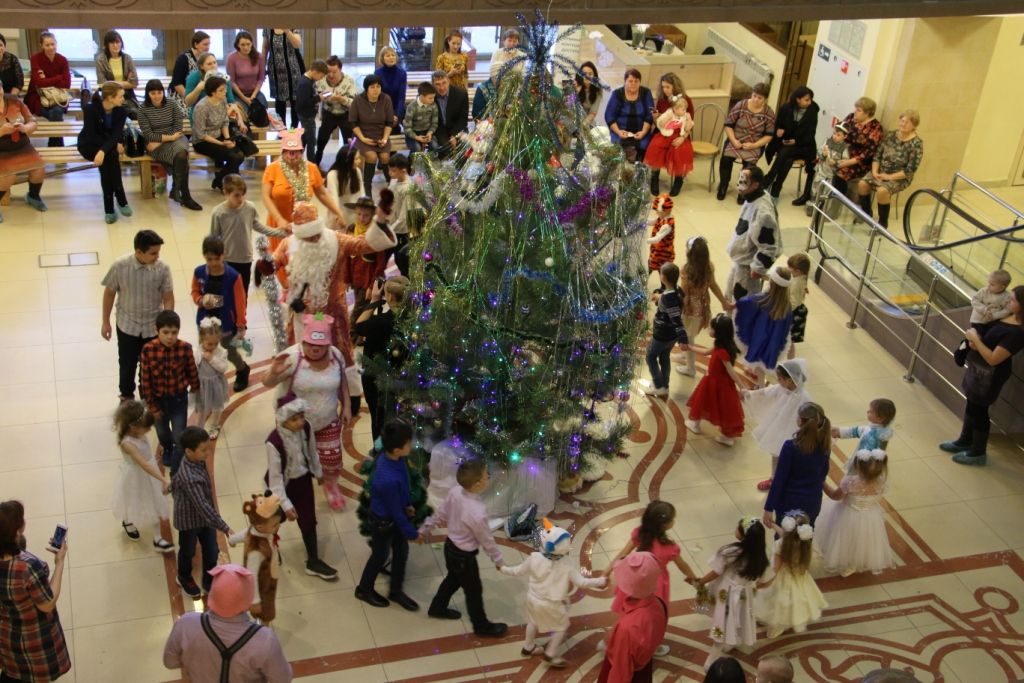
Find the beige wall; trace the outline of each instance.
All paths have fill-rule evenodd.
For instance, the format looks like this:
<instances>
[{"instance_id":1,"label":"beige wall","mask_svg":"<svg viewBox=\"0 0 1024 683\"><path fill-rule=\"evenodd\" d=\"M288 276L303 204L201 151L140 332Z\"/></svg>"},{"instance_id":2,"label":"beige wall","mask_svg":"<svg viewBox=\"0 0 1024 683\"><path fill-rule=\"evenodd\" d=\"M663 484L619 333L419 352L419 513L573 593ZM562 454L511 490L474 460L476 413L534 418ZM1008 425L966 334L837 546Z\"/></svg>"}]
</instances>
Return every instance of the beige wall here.
<instances>
[{"instance_id":1,"label":"beige wall","mask_svg":"<svg viewBox=\"0 0 1024 683\"><path fill-rule=\"evenodd\" d=\"M6 49L12 53L21 56L28 56L21 54L19 42L20 34L20 29L16 28L4 28L0 27L0 32L4 37L7 45Z\"/></svg>"},{"instance_id":2,"label":"beige wall","mask_svg":"<svg viewBox=\"0 0 1024 683\"><path fill-rule=\"evenodd\" d=\"M970 132L962 164L964 174L986 185L998 186L1007 184L1014 172L1014 162L1024 136L1024 89L1020 86L1024 64L1024 48L1021 44L1021 38L1024 33L1024 16L1000 18L1000 24L990 62L977 103L979 113Z\"/></svg>"},{"instance_id":3,"label":"beige wall","mask_svg":"<svg viewBox=\"0 0 1024 683\"><path fill-rule=\"evenodd\" d=\"M880 112L879 117L886 129L894 128L900 111L907 108L917 109L922 117L919 132L925 144L924 161L915 178L913 187L945 188L955 172L962 169L969 140L975 127L992 126L993 120L989 112L980 107L980 99L1003 19L979 17L952 18L907 20L903 28L899 49L895 54L888 86L878 99ZM1011 144L1010 155L1016 150Z\"/></svg>"}]
</instances>

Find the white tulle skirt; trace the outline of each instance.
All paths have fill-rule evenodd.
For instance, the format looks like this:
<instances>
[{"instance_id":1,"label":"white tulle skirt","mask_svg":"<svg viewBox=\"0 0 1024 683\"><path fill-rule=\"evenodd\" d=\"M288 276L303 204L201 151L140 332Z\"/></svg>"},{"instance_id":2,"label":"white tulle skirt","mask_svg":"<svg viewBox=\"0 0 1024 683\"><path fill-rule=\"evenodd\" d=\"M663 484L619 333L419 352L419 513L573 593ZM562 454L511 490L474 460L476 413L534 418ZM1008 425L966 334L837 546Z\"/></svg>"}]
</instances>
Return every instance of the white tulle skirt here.
<instances>
[{"instance_id":1,"label":"white tulle skirt","mask_svg":"<svg viewBox=\"0 0 1024 683\"><path fill-rule=\"evenodd\" d=\"M835 573L849 573L863 571L880 571L893 566L893 556L885 526L884 514L875 496L861 500L851 494L841 502L826 501L817 522L815 541L822 554L826 570Z\"/></svg>"},{"instance_id":2,"label":"white tulle skirt","mask_svg":"<svg viewBox=\"0 0 1024 683\"><path fill-rule=\"evenodd\" d=\"M168 506L159 482L133 462L125 459L121 464L119 480L114 490L112 505L114 517L122 522L132 522L138 527L155 526L160 519L168 517Z\"/></svg>"},{"instance_id":3,"label":"white tulle skirt","mask_svg":"<svg viewBox=\"0 0 1024 683\"><path fill-rule=\"evenodd\" d=\"M827 603L809 572L796 574L782 567L769 589L758 592L755 601L754 613L757 620L767 625L769 637L776 637L786 630L792 628L797 633L805 631L807 624L820 618L823 609L827 608Z\"/></svg>"}]
</instances>

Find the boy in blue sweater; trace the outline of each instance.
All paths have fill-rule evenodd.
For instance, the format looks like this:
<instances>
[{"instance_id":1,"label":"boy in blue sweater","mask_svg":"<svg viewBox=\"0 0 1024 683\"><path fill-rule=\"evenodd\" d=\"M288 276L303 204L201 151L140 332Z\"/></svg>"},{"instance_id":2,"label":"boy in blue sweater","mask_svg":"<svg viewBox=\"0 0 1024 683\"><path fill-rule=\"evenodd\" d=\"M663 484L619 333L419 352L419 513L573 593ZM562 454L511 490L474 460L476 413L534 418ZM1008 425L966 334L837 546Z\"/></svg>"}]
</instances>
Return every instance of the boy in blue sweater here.
<instances>
[{"instance_id":1,"label":"boy in blue sweater","mask_svg":"<svg viewBox=\"0 0 1024 683\"><path fill-rule=\"evenodd\" d=\"M399 419L391 419L382 426L381 436L383 451L375 463L370 495L371 553L355 591L356 598L376 607L387 607L392 600L408 611L418 611L419 605L402 591L410 541L419 539L419 533L411 521L414 511L412 504L409 474L406 459L412 449L413 430L409 424ZM392 558L389 597L385 598L374 589L375 580L388 560L389 550Z\"/></svg>"},{"instance_id":2,"label":"boy in blue sweater","mask_svg":"<svg viewBox=\"0 0 1024 683\"><path fill-rule=\"evenodd\" d=\"M652 338L646 354L646 361L652 377L652 388L644 390L647 395L664 398L669 395L668 385L671 366L671 351L674 345L678 343L681 350L688 350L688 339L682 318L682 296L677 287L680 271L676 264L670 262L662 265L659 271L662 286L652 294L652 300L658 304L653 323Z\"/></svg>"}]
</instances>

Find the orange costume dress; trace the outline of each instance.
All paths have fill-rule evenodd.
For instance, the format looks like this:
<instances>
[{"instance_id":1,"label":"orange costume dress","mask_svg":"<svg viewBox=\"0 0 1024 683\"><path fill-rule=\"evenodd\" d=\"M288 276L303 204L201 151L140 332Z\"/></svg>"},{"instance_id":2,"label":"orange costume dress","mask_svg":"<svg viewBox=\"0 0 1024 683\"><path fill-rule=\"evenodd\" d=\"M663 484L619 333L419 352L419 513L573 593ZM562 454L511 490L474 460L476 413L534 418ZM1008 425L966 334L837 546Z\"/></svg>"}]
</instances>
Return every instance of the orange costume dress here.
<instances>
[{"instance_id":1,"label":"orange costume dress","mask_svg":"<svg viewBox=\"0 0 1024 683\"><path fill-rule=\"evenodd\" d=\"M283 161L279 159L268 165L264 172L262 182L271 184L271 201L286 221L291 222L295 204L302 201L312 201L317 189L324 186L324 180L317 165L311 162L306 162L307 187L304 192L297 192L288 178L288 174L283 166ZM270 227L288 229L288 225L278 225L273 214L268 213L266 224ZM270 237L270 249L273 253L281 242L282 238ZM300 174L294 174L297 179Z\"/></svg>"}]
</instances>

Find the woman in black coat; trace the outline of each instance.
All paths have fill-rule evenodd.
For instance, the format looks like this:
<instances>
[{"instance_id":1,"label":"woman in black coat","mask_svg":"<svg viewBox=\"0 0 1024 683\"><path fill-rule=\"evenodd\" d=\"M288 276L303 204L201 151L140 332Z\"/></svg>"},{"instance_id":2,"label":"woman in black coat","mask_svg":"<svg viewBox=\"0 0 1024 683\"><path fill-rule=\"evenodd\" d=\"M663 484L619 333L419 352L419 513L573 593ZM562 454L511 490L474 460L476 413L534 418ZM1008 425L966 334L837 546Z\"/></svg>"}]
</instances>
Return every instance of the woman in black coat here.
<instances>
[{"instance_id":1,"label":"woman in black coat","mask_svg":"<svg viewBox=\"0 0 1024 683\"><path fill-rule=\"evenodd\" d=\"M378 437L385 421L394 415L394 396L379 390L376 380L376 374L381 371L384 361L393 368L400 366L406 356L399 347L391 345L396 325L407 313L406 303L410 281L400 274L386 280L378 279L370 291L369 301L356 317L354 330L357 335L364 337L363 354L364 362L370 361L362 377L364 393L371 418L371 433L374 440Z\"/></svg>"},{"instance_id":2,"label":"woman in black coat","mask_svg":"<svg viewBox=\"0 0 1024 683\"><path fill-rule=\"evenodd\" d=\"M771 196L777 200L790 170L795 160L803 160L806 176L803 193L792 203L797 206L805 204L809 200L814 176L813 165L817 155L815 136L820 107L813 101L814 92L803 84L795 89L787 102L780 107L776 121L776 133L766 150L766 159L770 164L775 156L774 163L766 175L763 186L770 189Z\"/></svg>"},{"instance_id":3,"label":"woman in black coat","mask_svg":"<svg viewBox=\"0 0 1024 683\"><path fill-rule=\"evenodd\" d=\"M91 103L85 107L83 126L78 137L77 148L80 154L99 168L106 224L112 224L119 218L113 205L116 197L119 213L127 217L133 213L128 204L122 181L120 155L124 150L122 143L127 112L123 106L125 97L123 85L109 80L94 95Z\"/></svg>"}]
</instances>

